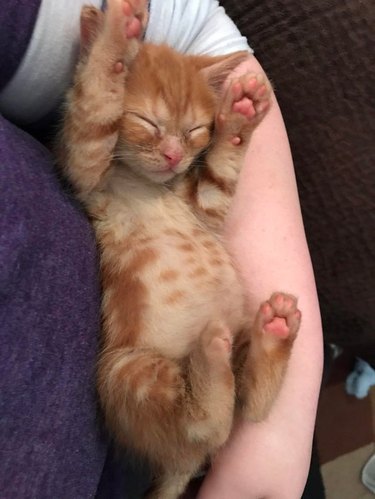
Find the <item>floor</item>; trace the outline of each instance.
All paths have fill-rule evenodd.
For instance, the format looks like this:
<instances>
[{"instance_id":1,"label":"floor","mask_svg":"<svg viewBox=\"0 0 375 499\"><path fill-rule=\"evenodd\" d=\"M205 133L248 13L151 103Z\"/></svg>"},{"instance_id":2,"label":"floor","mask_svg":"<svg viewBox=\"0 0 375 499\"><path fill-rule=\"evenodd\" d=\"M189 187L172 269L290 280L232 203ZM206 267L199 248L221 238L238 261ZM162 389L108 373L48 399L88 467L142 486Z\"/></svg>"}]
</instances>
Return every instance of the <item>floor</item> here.
<instances>
[{"instance_id":1,"label":"floor","mask_svg":"<svg viewBox=\"0 0 375 499\"><path fill-rule=\"evenodd\" d=\"M334 361L329 374L322 389L317 418L317 445L319 453L323 478L326 491L326 499L374 499L375 495L362 485L360 478L362 469L368 459L375 451L375 387L370 391L370 395L361 401L345 393L345 380L352 368L354 359L344 353Z\"/></svg>"}]
</instances>

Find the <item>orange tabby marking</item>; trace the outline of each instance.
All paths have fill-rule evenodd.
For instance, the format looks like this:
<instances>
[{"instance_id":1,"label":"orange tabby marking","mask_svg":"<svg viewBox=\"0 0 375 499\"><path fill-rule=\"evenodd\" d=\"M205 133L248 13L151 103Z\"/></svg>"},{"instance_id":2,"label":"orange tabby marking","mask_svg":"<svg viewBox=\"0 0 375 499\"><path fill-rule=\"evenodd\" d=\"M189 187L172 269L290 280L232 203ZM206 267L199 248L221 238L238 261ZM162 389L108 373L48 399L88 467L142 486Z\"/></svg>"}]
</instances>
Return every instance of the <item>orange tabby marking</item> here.
<instances>
[{"instance_id":1,"label":"orange tabby marking","mask_svg":"<svg viewBox=\"0 0 375 499\"><path fill-rule=\"evenodd\" d=\"M180 273L174 270L169 269L160 273L160 279L164 281L173 281L177 279Z\"/></svg>"}]
</instances>

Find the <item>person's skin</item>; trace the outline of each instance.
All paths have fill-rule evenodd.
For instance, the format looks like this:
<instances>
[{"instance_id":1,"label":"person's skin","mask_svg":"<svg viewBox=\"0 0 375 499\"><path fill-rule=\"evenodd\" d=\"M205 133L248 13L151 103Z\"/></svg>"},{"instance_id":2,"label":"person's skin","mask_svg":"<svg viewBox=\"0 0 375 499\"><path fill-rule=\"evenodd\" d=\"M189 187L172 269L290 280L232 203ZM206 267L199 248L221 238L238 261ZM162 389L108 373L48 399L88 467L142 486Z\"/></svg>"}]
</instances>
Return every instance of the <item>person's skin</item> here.
<instances>
[{"instance_id":1,"label":"person's skin","mask_svg":"<svg viewBox=\"0 0 375 499\"><path fill-rule=\"evenodd\" d=\"M284 384L267 420L260 423L237 421L229 441L216 457L198 495L198 499L301 499L310 463L311 448L322 369L322 333L319 308L313 273L302 221L293 165L288 140L280 110L273 94L271 109L252 137L227 225L227 236L230 249L246 282L250 304L254 310L275 291L283 291L297 296L299 307L302 312L302 324L296 340ZM234 73L264 72L255 57L251 56Z\"/></svg>"}]
</instances>

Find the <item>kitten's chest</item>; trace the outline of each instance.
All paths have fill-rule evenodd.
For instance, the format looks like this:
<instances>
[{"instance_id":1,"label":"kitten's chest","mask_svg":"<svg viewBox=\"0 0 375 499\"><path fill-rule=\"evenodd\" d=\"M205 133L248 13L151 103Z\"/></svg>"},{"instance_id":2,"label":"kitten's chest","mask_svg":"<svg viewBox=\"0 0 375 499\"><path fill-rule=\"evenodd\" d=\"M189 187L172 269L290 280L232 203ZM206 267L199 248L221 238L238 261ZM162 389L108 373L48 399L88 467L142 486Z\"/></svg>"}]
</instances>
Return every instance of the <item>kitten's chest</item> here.
<instances>
[{"instance_id":1,"label":"kitten's chest","mask_svg":"<svg viewBox=\"0 0 375 499\"><path fill-rule=\"evenodd\" d=\"M100 218L105 220L105 226L116 232L118 238L126 238L135 232L147 234L153 234L155 238L161 238L167 233L174 229L179 231L192 238L198 229L202 231L207 230L196 217L190 205L180 196L167 188L163 186L144 183L122 176L117 176L112 178L107 190L101 194L103 200L98 200L97 205L105 206Z\"/></svg>"}]
</instances>

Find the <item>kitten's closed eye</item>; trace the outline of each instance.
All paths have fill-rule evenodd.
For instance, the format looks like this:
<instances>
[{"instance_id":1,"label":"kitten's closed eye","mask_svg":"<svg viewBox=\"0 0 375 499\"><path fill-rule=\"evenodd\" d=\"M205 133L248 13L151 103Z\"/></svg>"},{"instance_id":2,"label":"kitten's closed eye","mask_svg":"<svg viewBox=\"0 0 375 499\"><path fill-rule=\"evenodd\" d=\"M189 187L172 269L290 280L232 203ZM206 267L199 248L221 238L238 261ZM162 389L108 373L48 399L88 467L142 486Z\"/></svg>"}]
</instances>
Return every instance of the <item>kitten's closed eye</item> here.
<instances>
[{"instance_id":1,"label":"kitten's closed eye","mask_svg":"<svg viewBox=\"0 0 375 499\"><path fill-rule=\"evenodd\" d=\"M134 112L127 112L128 116L132 117L134 120L147 128L151 131L155 132L160 132L159 126L153 121L149 118L147 117Z\"/></svg>"},{"instance_id":2,"label":"kitten's closed eye","mask_svg":"<svg viewBox=\"0 0 375 499\"><path fill-rule=\"evenodd\" d=\"M200 124L202 125L195 126L189 129L185 132L185 135L189 136L192 138L193 138L202 132L204 132L209 131L210 127L210 124Z\"/></svg>"}]
</instances>

